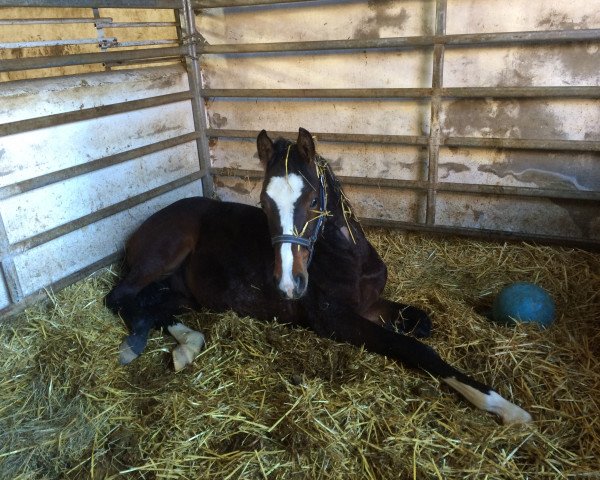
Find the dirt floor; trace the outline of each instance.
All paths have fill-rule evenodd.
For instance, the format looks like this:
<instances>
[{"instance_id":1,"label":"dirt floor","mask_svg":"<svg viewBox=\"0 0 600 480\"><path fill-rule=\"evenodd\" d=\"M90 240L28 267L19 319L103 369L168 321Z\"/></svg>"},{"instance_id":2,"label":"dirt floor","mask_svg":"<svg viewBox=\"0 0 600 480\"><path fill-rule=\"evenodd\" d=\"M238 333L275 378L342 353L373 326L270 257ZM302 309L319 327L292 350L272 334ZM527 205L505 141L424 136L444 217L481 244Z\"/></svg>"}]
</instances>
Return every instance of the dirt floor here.
<instances>
[{"instance_id":1,"label":"dirt floor","mask_svg":"<svg viewBox=\"0 0 600 480\"><path fill-rule=\"evenodd\" d=\"M527 409L535 418L532 425L505 427L492 415L474 409L436 379L361 350L319 338L310 332L226 314L191 313L183 317L186 325L204 332L208 344L192 366L174 375L169 353L175 341L155 332L144 355L126 368L118 365L117 349L125 330L121 321L102 306L102 299L116 280L115 266L55 294L50 292L50 302L37 305L0 327L0 479L166 478L189 479L517 479L600 478L600 254L524 244L499 244L368 229L368 235L390 267L386 297L421 307L432 313L434 333L427 341L447 360L497 389L502 395ZM515 281L534 281L548 290L557 303L558 317L554 325L544 331L533 325L500 326L478 314L505 284Z\"/></svg>"}]
</instances>

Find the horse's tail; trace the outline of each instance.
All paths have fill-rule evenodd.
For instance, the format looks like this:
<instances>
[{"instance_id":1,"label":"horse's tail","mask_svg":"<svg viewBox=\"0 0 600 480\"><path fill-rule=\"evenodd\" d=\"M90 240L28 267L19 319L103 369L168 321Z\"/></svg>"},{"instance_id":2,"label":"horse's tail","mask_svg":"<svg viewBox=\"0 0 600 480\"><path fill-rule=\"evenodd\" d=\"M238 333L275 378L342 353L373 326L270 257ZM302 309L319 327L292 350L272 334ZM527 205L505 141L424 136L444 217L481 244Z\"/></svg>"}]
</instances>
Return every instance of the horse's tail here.
<instances>
[{"instance_id":1,"label":"horse's tail","mask_svg":"<svg viewBox=\"0 0 600 480\"><path fill-rule=\"evenodd\" d=\"M366 350L387 356L409 366L420 368L438 377L458 392L478 408L499 415L504 424L525 423L532 421L531 415L521 408L505 399L492 389L458 370L443 360L433 348L410 336L390 331L352 312L345 311L343 314L330 312L320 316L318 325L314 328L319 334L358 346L364 346Z\"/></svg>"}]
</instances>

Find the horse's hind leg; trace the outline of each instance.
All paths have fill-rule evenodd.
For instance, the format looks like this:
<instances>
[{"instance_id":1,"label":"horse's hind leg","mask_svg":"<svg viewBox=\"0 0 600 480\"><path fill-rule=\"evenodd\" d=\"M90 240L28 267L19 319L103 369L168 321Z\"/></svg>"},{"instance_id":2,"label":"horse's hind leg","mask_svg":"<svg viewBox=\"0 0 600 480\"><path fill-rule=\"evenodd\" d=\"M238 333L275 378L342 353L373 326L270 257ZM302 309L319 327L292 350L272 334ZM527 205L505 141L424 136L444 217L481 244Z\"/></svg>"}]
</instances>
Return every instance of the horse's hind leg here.
<instances>
[{"instance_id":1,"label":"horse's hind leg","mask_svg":"<svg viewBox=\"0 0 600 480\"><path fill-rule=\"evenodd\" d=\"M532 420L530 414L518 406L505 399L489 387L479 382L448 364L431 348L413 337L393 332L387 331L381 326L360 316L348 309L340 308L336 309L332 307L331 311L321 310L319 316L313 325L313 329L321 336L331 337L339 341L347 342L357 346L364 346L366 350L393 358L409 366L420 368L438 377L462 395L477 407L500 416L504 424L527 423Z\"/></svg>"},{"instance_id":2,"label":"horse's hind leg","mask_svg":"<svg viewBox=\"0 0 600 480\"><path fill-rule=\"evenodd\" d=\"M397 303L383 298L380 298L364 312L360 312L361 316L381 325L388 330L398 332L411 334L417 338L428 337L431 333L431 321L427 313L420 309L412 306Z\"/></svg>"}]
</instances>

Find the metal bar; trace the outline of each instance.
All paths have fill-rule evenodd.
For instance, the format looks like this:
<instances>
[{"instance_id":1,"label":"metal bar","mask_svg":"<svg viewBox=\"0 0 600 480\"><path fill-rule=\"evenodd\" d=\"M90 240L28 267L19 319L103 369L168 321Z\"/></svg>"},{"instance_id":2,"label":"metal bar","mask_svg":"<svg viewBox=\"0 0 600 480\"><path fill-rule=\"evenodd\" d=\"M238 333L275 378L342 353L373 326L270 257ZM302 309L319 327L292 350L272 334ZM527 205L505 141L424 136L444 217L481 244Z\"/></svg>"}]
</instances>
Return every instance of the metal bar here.
<instances>
[{"instance_id":1,"label":"metal bar","mask_svg":"<svg viewBox=\"0 0 600 480\"><path fill-rule=\"evenodd\" d=\"M99 45L99 41L98 38L87 38L85 39L72 39L56 40L40 41L20 42L0 43L0 48L8 49L23 48L31 48L46 47L68 45ZM116 37L110 37L103 39L109 43L117 43Z\"/></svg>"},{"instance_id":2,"label":"metal bar","mask_svg":"<svg viewBox=\"0 0 600 480\"><path fill-rule=\"evenodd\" d=\"M26 308L32 305L48 299L48 295L45 290L50 290L55 292L64 288L84 278L89 276L100 269L118 261L123 255L123 251L117 251L51 284L43 290L23 298L19 303L10 305L0 311L0 324L11 319Z\"/></svg>"},{"instance_id":3,"label":"metal bar","mask_svg":"<svg viewBox=\"0 0 600 480\"><path fill-rule=\"evenodd\" d=\"M103 27L96 23L95 22L95 26L98 40L98 46L102 52L106 52L108 48L108 44L105 33ZM92 10L94 19L98 19L101 18L99 8L95 7ZM105 64L104 63L105 71L110 71L111 67ZM118 41L114 37L114 42Z\"/></svg>"},{"instance_id":4,"label":"metal bar","mask_svg":"<svg viewBox=\"0 0 600 480\"><path fill-rule=\"evenodd\" d=\"M442 182L438 184L438 191L449 192L454 192L472 194L502 195L557 199L572 199L586 201L600 201L600 192L596 191L563 190L555 189L510 186L469 184L454 182Z\"/></svg>"},{"instance_id":5,"label":"metal bar","mask_svg":"<svg viewBox=\"0 0 600 480\"><path fill-rule=\"evenodd\" d=\"M203 172L202 180L203 196L212 197L214 192L213 180L209 173L210 163L210 152L207 134L207 121L206 106L203 97L203 89L200 65L196 42L194 41L187 41L188 53L186 60L186 64L192 95L192 111L195 130L200 133L197 142L197 151L199 162L199 168ZM195 14L192 8L189 0L181 0L181 8L179 11L179 34L182 40L196 38L198 34L195 24Z\"/></svg>"},{"instance_id":6,"label":"metal bar","mask_svg":"<svg viewBox=\"0 0 600 480\"><path fill-rule=\"evenodd\" d=\"M377 219L364 217L359 219L364 226L390 228L434 234L449 235L454 235L496 241L533 241L542 244L563 246L580 248L588 250L596 251L600 249L600 240L588 240L569 237L529 233L520 233L497 230L446 226L442 225L427 225L419 223L402 221L387 219Z\"/></svg>"},{"instance_id":7,"label":"metal bar","mask_svg":"<svg viewBox=\"0 0 600 480\"><path fill-rule=\"evenodd\" d=\"M417 145L422 146L426 146L428 142L428 136L381 135L373 134L348 134L334 133L312 132L317 139L322 141L333 142L388 144ZM255 139L259 132L250 130L209 129L207 129L207 133L208 137ZM293 139L297 138L298 132L270 131L269 134L276 137L283 137Z\"/></svg>"},{"instance_id":8,"label":"metal bar","mask_svg":"<svg viewBox=\"0 0 600 480\"><path fill-rule=\"evenodd\" d=\"M67 0L2 0L2 7L23 7L62 8L66 7L73 8L126 8L171 9L177 8L179 4L178 0Z\"/></svg>"},{"instance_id":9,"label":"metal bar","mask_svg":"<svg viewBox=\"0 0 600 480\"><path fill-rule=\"evenodd\" d=\"M134 196L105 208L93 212L78 219L51 229L11 245L9 247L12 254L17 254L31 249L94 223L121 212L132 208L142 203L160 195L188 184L201 178L203 173L198 171L161 186Z\"/></svg>"},{"instance_id":10,"label":"metal bar","mask_svg":"<svg viewBox=\"0 0 600 480\"><path fill-rule=\"evenodd\" d=\"M433 36L416 36L412 37L403 37L368 39L330 40L318 41L276 42L265 43L237 44L225 44L203 45L199 45L199 53L204 54L234 54L257 53L272 53L291 52L333 50L347 50L381 48L416 48L429 47L433 45Z\"/></svg>"},{"instance_id":11,"label":"metal bar","mask_svg":"<svg viewBox=\"0 0 600 480\"><path fill-rule=\"evenodd\" d=\"M113 22L112 19L106 19L109 20L104 22L100 21L96 22L96 28L131 28L144 27L142 28L151 27L176 27L176 22Z\"/></svg>"},{"instance_id":12,"label":"metal bar","mask_svg":"<svg viewBox=\"0 0 600 480\"><path fill-rule=\"evenodd\" d=\"M432 92L431 88L388 88L344 89L335 88L333 89L203 89L203 95L205 98L214 97L221 97L232 98L236 97L257 98L429 98ZM598 89L600 93L600 87Z\"/></svg>"},{"instance_id":13,"label":"metal bar","mask_svg":"<svg viewBox=\"0 0 600 480\"><path fill-rule=\"evenodd\" d=\"M473 184L453 182L439 182L436 187L438 192L466 193L476 195L519 196L523 197L573 199L585 201L600 201L600 192L595 191L563 190L525 187ZM425 181L384 178L360 177L338 175L339 180L345 185L398 190L415 190L427 192L429 184ZM261 170L255 170L224 168L211 168L211 173L217 176L228 177L232 176L254 180L260 180L265 176Z\"/></svg>"},{"instance_id":14,"label":"metal bar","mask_svg":"<svg viewBox=\"0 0 600 480\"><path fill-rule=\"evenodd\" d=\"M132 65L136 65L140 64L147 65L158 63L175 65L181 62L180 58L172 57L170 58L166 58L160 59L162 58L143 60L134 60L120 61L116 63L106 62L104 65L112 67L122 67Z\"/></svg>"},{"instance_id":15,"label":"metal bar","mask_svg":"<svg viewBox=\"0 0 600 480\"><path fill-rule=\"evenodd\" d=\"M118 41L113 44L109 44L108 47L113 48L133 47L138 46L168 45L178 45L178 39L157 39L155 40L144 40L132 41L118 42Z\"/></svg>"},{"instance_id":16,"label":"metal bar","mask_svg":"<svg viewBox=\"0 0 600 480\"><path fill-rule=\"evenodd\" d=\"M569 42L600 40L600 29L568 29L566 30L526 31L518 32L501 32L487 33L446 35L441 39L444 44L448 46L457 46L461 47L468 46L518 44L516 45L531 44L562 43Z\"/></svg>"},{"instance_id":17,"label":"metal bar","mask_svg":"<svg viewBox=\"0 0 600 480\"><path fill-rule=\"evenodd\" d=\"M441 88L441 94L443 97L454 98L600 98L600 87L596 86L570 86L554 87L540 86L538 87L463 87Z\"/></svg>"},{"instance_id":18,"label":"metal bar","mask_svg":"<svg viewBox=\"0 0 600 480\"><path fill-rule=\"evenodd\" d=\"M114 20L109 17L101 17L100 19L88 18L48 18L26 19L0 19L0 25L18 25L41 24L72 24L95 23L99 21L106 23L110 23Z\"/></svg>"},{"instance_id":19,"label":"metal bar","mask_svg":"<svg viewBox=\"0 0 600 480\"><path fill-rule=\"evenodd\" d=\"M11 301L15 303L21 300L23 296L22 289L19 278L10 249L9 241L1 213L0 216L0 266L1 273L4 278Z\"/></svg>"},{"instance_id":20,"label":"metal bar","mask_svg":"<svg viewBox=\"0 0 600 480\"><path fill-rule=\"evenodd\" d=\"M429 98L433 92L433 88L367 88L363 89L355 88L301 89L203 89L204 98L341 98ZM594 86L575 87L566 86L564 87L456 87L440 89L440 96L450 98L600 98L600 87Z\"/></svg>"},{"instance_id":21,"label":"metal bar","mask_svg":"<svg viewBox=\"0 0 600 480\"><path fill-rule=\"evenodd\" d=\"M489 148L512 149L548 150L565 151L589 151L596 152L600 151L600 141L572 140L556 140L534 139L490 138L466 137L447 137L442 139L442 145L448 147L478 147Z\"/></svg>"},{"instance_id":22,"label":"metal bar","mask_svg":"<svg viewBox=\"0 0 600 480\"><path fill-rule=\"evenodd\" d=\"M0 187L0 200L78 176L119 164L124 162L167 149L196 140L200 134L196 132L192 132L179 136L158 142L122 152L61 170L13 184L8 186Z\"/></svg>"},{"instance_id":23,"label":"metal bar","mask_svg":"<svg viewBox=\"0 0 600 480\"><path fill-rule=\"evenodd\" d=\"M440 146L449 147L467 147L474 148L479 147L486 148L547 150L568 151L589 151L593 152L600 151L600 141L570 140L520 139L490 138L465 137L440 137ZM380 144L396 144L424 146L428 145L428 136L379 135L357 134L323 133L314 133L318 140L330 142ZM255 139L259 132L250 130L207 129L208 137ZM271 131L272 136L280 136L292 139L297 136L297 132Z\"/></svg>"},{"instance_id":24,"label":"metal bar","mask_svg":"<svg viewBox=\"0 0 600 480\"><path fill-rule=\"evenodd\" d=\"M194 9L205 8L218 8L241 7L250 6L283 4L296 3L310 3L310 0L238 0L234 1L230 0L192 0L191 4Z\"/></svg>"},{"instance_id":25,"label":"metal bar","mask_svg":"<svg viewBox=\"0 0 600 480\"><path fill-rule=\"evenodd\" d=\"M117 62L122 61L151 59L155 58L180 56L186 53L187 48L182 46L150 49L131 50L116 52L106 52L68 55L41 57L20 58L16 59L0 60L0 72L18 71L34 69L57 67L62 67L87 64Z\"/></svg>"},{"instance_id":26,"label":"metal bar","mask_svg":"<svg viewBox=\"0 0 600 480\"><path fill-rule=\"evenodd\" d=\"M0 137L13 134L80 121L85 120L93 119L98 117L133 111L187 100L191 99L192 95L190 91L186 91L176 93L161 95L138 100L117 103L109 105L89 108L79 110L11 122L0 125Z\"/></svg>"},{"instance_id":27,"label":"metal bar","mask_svg":"<svg viewBox=\"0 0 600 480\"><path fill-rule=\"evenodd\" d=\"M600 39L600 29L583 29L579 30L557 30L501 33L466 34L398 37L371 39L357 39L309 41L236 44L199 45L199 51L203 54L225 54L256 53L330 50L400 48L416 48L431 47L437 44L452 47L519 44L559 43L581 41L596 41Z\"/></svg>"},{"instance_id":28,"label":"metal bar","mask_svg":"<svg viewBox=\"0 0 600 480\"><path fill-rule=\"evenodd\" d=\"M445 49L443 44L435 44L433 53L432 84L433 93L431 97L430 124L430 131L428 147L428 181L426 207L426 223L431 225L435 224L436 210L436 190L438 179L438 173L439 153L441 138L441 128L439 119L441 106L441 90L443 86L443 76L444 54ZM446 0L436 0L436 13L435 32L437 38L444 36L446 25L446 15L447 5Z\"/></svg>"}]
</instances>

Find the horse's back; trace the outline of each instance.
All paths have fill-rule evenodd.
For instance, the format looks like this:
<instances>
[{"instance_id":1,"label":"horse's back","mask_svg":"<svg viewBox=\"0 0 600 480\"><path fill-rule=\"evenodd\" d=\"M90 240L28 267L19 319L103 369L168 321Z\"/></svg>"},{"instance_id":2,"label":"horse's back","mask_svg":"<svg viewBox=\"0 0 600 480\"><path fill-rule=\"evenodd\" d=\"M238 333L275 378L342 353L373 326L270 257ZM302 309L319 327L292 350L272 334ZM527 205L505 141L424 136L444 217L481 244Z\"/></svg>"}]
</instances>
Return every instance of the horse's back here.
<instances>
[{"instance_id":1,"label":"horse's back","mask_svg":"<svg viewBox=\"0 0 600 480\"><path fill-rule=\"evenodd\" d=\"M203 197L192 197L179 200L148 217L132 235L127 242L127 260L130 266L150 258L177 258L180 263L191 252L197 251L198 247L209 248L234 248L237 243L243 248L245 244L262 243L268 238L268 230L264 214L260 209L239 203L223 202Z\"/></svg>"}]
</instances>

